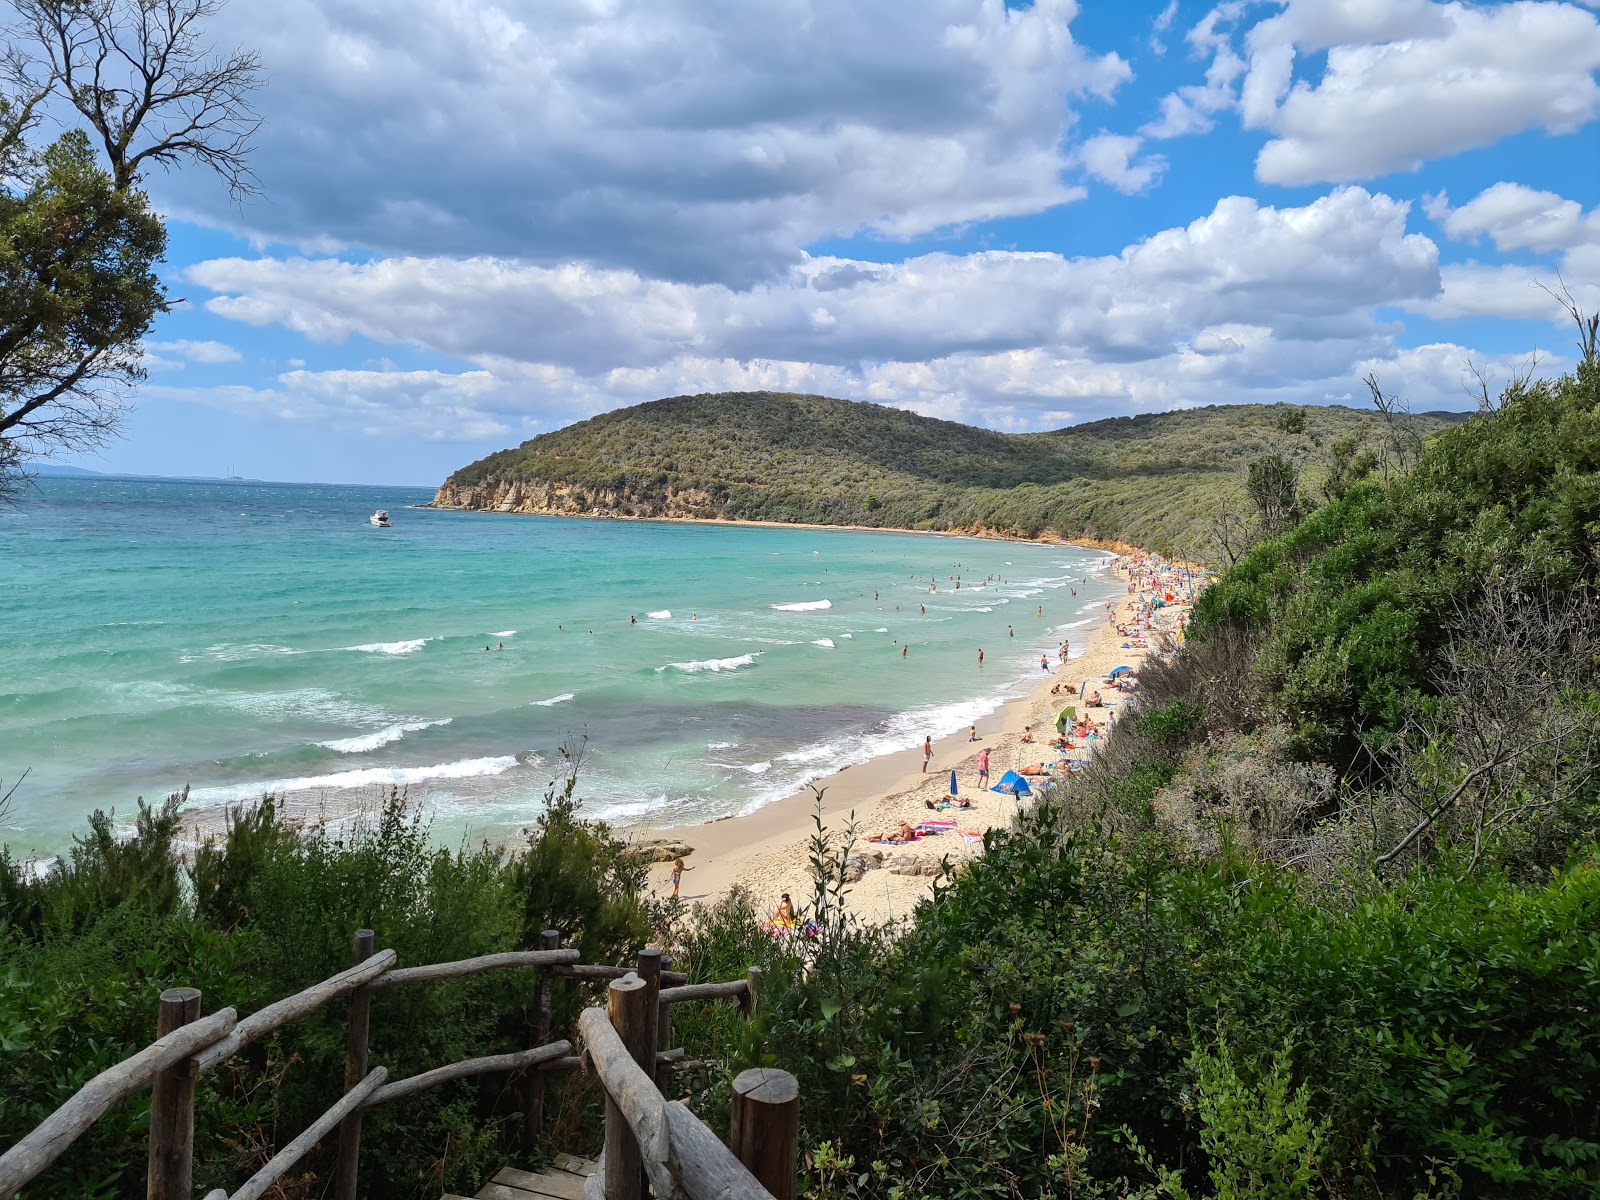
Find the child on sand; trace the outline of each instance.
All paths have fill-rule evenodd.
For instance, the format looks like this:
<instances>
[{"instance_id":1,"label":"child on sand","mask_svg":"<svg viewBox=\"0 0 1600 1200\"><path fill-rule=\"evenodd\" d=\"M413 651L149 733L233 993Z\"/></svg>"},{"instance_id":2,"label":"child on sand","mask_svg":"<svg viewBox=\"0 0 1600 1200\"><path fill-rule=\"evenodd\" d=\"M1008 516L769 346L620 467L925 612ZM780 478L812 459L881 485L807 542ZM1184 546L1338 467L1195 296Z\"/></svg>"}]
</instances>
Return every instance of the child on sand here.
<instances>
[{"instance_id":1,"label":"child on sand","mask_svg":"<svg viewBox=\"0 0 1600 1200\"><path fill-rule=\"evenodd\" d=\"M672 890L672 898L677 899L679 895L679 889L683 872L695 868L686 866L683 859L679 857L674 860L671 876Z\"/></svg>"}]
</instances>

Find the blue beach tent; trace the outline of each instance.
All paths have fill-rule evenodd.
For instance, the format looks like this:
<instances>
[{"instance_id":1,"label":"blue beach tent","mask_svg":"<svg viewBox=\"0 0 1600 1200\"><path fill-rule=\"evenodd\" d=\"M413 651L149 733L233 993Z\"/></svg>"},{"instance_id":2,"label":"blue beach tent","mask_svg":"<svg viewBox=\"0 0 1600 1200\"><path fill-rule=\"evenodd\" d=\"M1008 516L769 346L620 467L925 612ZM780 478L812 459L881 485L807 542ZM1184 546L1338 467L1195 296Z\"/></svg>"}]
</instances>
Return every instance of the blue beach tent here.
<instances>
[{"instance_id":1,"label":"blue beach tent","mask_svg":"<svg viewBox=\"0 0 1600 1200\"><path fill-rule=\"evenodd\" d=\"M1123 665L1112 670L1109 674L1109 678L1115 678L1125 673L1131 673L1133 669L1129 666Z\"/></svg>"},{"instance_id":2,"label":"blue beach tent","mask_svg":"<svg viewBox=\"0 0 1600 1200\"><path fill-rule=\"evenodd\" d=\"M1014 771L1007 771L992 791L999 793L1021 795L1031 795L1031 788L1026 779Z\"/></svg>"}]
</instances>

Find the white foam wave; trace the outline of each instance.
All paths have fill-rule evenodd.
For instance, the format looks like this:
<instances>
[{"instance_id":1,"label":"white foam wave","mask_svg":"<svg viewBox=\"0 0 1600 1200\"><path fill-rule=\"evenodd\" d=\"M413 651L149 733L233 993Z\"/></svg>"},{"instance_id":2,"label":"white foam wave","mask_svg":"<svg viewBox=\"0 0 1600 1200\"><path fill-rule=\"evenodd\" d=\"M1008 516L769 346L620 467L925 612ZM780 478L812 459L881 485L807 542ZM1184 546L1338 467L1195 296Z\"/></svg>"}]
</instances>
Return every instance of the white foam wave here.
<instances>
[{"instance_id":1,"label":"white foam wave","mask_svg":"<svg viewBox=\"0 0 1600 1200\"><path fill-rule=\"evenodd\" d=\"M735 742L714 742L708 743L706 748L709 750L719 750L733 748L739 744Z\"/></svg>"},{"instance_id":2,"label":"white foam wave","mask_svg":"<svg viewBox=\"0 0 1600 1200\"><path fill-rule=\"evenodd\" d=\"M831 649L835 648L835 644L833 640L828 638L814 639L811 644L821 647Z\"/></svg>"},{"instance_id":3,"label":"white foam wave","mask_svg":"<svg viewBox=\"0 0 1600 1200\"><path fill-rule=\"evenodd\" d=\"M610 822L626 821L632 818L642 817L655 810L665 807L668 802L668 797L664 792L653 796L613 801L592 809L585 807L584 816L594 820L602 820Z\"/></svg>"},{"instance_id":4,"label":"white foam wave","mask_svg":"<svg viewBox=\"0 0 1600 1200\"><path fill-rule=\"evenodd\" d=\"M290 647L273 644L252 643L243 645L221 644L210 646L203 653L184 655L179 658L179 663L186 664L207 659L225 662L242 662L260 658L299 655L306 651Z\"/></svg>"},{"instance_id":5,"label":"white foam wave","mask_svg":"<svg viewBox=\"0 0 1600 1200\"><path fill-rule=\"evenodd\" d=\"M773 764L769 761L764 761L751 764L740 764L716 762L711 765L724 769L741 771L756 775L764 775L771 769Z\"/></svg>"},{"instance_id":6,"label":"white foam wave","mask_svg":"<svg viewBox=\"0 0 1600 1200\"><path fill-rule=\"evenodd\" d=\"M451 717L441 719L398 723L372 733L316 743L322 747L342 753L364 753L401 740L405 734L451 723Z\"/></svg>"},{"instance_id":7,"label":"white foam wave","mask_svg":"<svg viewBox=\"0 0 1600 1200\"><path fill-rule=\"evenodd\" d=\"M339 648L346 651L384 654L389 655L408 655L418 651L433 638L420 638L386 642L369 643Z\"/></svg>"},{"instance_id":8,"label":"white foam wave","mask_svg":"<svg viewBox=\"0 0 1600 1200\"><path fill-rule=\"evenodd\" d=\"M489 636L500 638L506 638L515 636L518 631L514 630L508 630L490 634Z\"/></svg>"},{"instance_id":9,"label":"white foam wave","mask_svg":"<svg viewBox=\"0 0 1600 1200\"><path fill-rule=\"evenodd\" d=\"M798 602L769 605L772 610L797 612L826 610L833 608L831 600L824 599L818 601Z\"/></svg>"},{"instance_id":10,"label":"white foam wave","mask_svg":"<svg viewBox=\"0 0 1600 1200\"><path fill-rule=\"evenodd\" d=\"M873 630L873 632L882 634L890 632L886 627L881 627Z\"/></svg>"},{"instance_id":11,"label":"white foam wave","mask_svg":"<svg viewBox=\"0 0 1600 1200\"><path fill-rule=\"evenodd\" d=\"M296 792L326 790L348 790L379 786L407 786L434 780L451 780L500 775L518 765L519 756L506 755L469 759L436 765L408 767L375 767L335 772L323 775L257 781L241 784L193 789L190 793L190 805L234 803L267 794L282 795ZM541 761L537 755L522 756L522 761L531 764Z\"/></svg>"},{"instance_id":12,"label":"white foam wave","mask_svg":"<svg viewBox=\"0 0 1600 1200\"><path fill-rule=\"evenodd\" d=\"M671 611L667 609L662 610L647 612L648 619L662 620L671 619L672 615Z\"/></svg>"},{"instance_id":13,"label":"white foam wave","mask_svg":"<svg viewBox=\"0 0 1600 1200\"><path fill-rule=\"evenodd\" d=\"M853 634L849 632L845 632L840 635L842 639L853 639Z\"/></svg>"},{"instance_id":14,"label":"white foam wave","mask_svg":"<svg viewBox=\"0 0 1600 1200\"><path fill-rule=\"evenodd\" d=\"M755 652L730 658L674 662L655 669L658 673L673 669L687 673L732 671L744 666L752 665L762 652Z\"/></svg>"},{"instance_id":15,"label":"white foam wave","mask_svg":"<svg viewBox=\"0 0 1600 1200\"><path fill-rule=\"evenodd\" d=\"M332 691L320 688L303 688L277 692L245 692L199 693L200 702L221 704L263 720L275 721L312 719L323 723L348 726L384 726L398 722L399 718L376 707L352 702Z\"/></svg>"},{"instance_id":16,"label":"white foam wave","mask_svg":"<svg viewBox=\"0 0 1600 1200\"><path fill-rule=\"evenodd\" d=\"M530 706L550 707L570 701L575 698L575 693L568 692L547 699L531 702Z\"/></svg>"}]
</instances>

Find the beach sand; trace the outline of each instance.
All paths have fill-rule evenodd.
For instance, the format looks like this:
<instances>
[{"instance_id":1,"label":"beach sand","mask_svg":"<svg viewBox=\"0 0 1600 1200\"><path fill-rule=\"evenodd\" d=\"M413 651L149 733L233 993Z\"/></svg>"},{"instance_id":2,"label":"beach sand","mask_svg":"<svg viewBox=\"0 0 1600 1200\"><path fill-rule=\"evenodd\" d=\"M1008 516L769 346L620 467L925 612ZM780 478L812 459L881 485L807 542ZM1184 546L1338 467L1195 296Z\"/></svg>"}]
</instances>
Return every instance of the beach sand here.
<instances>
[{"instance_id":1,"label":"beach sand","mask_svg":"<svg viewBox=\"0 0 1600 1200\"><path fill-rule=\"evenodd\" d=\"M1157 649L1154 637L1148 647L1124 649L1115 624L1128 621L1142 592L1125 596L1065 666L1054 662L1029 692L977 723L978 743L962 732L935 742L933 757L924 775L922 747L884 756L814 781L810 787L749 814L701 824L637 831L636 838L667 839L693 847L679 893L684 903L713 902L738 885L748 890L762 910L770 912L787 892L797 908L809 903L814 892L808 856L818 806L813 788L822 789L823 824L838 837L854 817L857 832L853 854L883 855L883 863L850 886L849 907L862 920L877 923L905 918L932 890L932 876L894 873L894 865L947 858L957 863L982 852L981 840L968 841L959 834L1008 826L1028 799L978 789L977 753L989 748L991 784L1010 769L1090 753L1082 747L1066 753L1047 746L1058 710L1072 704L1081 716L1110 720L1131 697L1103 686L1105 675L1121 664L1137 669ZM956 820L955 829L903 846L871 844L867 838L930 819ZM957 772L959 792L973 807L930 812L924 802L948 795L950 770ZM670 895L670 862L653 866L650 885L659 895ZM1105 697L1105 710L1086 709L1077 699L1082 681ZM1160 626L1174 629L1186 618L1187 606L1172 604L1160 611ZM1037 741L1032 745L1020 742L1025 726L1031 726ZM1112 570L1127 579L1128 560L1121 558Z\"/></svg>"}]
</instances>

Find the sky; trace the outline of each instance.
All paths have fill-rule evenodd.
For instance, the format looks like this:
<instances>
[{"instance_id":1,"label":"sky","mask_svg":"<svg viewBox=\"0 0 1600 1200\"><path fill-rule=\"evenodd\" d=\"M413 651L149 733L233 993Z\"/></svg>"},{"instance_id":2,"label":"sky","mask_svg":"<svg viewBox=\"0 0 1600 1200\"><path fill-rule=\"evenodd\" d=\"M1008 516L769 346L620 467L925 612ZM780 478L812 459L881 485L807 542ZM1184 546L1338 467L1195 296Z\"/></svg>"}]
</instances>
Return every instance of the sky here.
<instances>
[{"instance_id":1,"label":"sky","mask_svg":"<svg viewBox=\"0 0 1600 1200\"><path fill-rule=\"evenodd\" d=\"M217 179L193 168L146 181L171 230L166 277L179 303L148 340L148 374L121 440L75 464L104 471L430 485L482 455L612 408L677 394L746 389L818 392L1016 432L1217 402L1366 403L1365 374L1418 409L1472 407L1473 368L1501 386L1523 371L1558 373L1573 361L1571 321L1541 287L1563 279L1585 308L1600 308L1600 0L1439 3L1428 0L1032 0L233 0L211 24L217 46L258 49L271 80L255 99L262 121L252 159L262 195L235 205Z\"/></svg>"}]
</instances>

